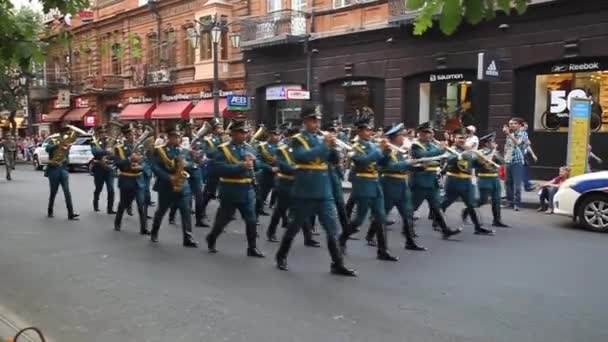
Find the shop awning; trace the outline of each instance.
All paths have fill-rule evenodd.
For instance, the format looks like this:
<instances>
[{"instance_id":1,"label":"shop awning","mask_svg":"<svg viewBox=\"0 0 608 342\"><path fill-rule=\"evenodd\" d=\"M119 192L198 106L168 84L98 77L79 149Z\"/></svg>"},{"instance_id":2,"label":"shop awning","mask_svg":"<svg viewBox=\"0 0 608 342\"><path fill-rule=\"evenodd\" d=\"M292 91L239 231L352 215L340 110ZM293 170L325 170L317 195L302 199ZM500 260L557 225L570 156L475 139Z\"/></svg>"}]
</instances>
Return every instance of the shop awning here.
<instances>
[{"instance_id":1,"label":"shop awning","mask_svg":"<svg viewBox=\"0 0 608 342\"><path fill-rule=\"evenodd\" d=\"M73 109L66 114L62 119L62 121L70 122L81 121L82 121L84 116L88 114L92 111L92 109L88 107L83 107L85 108L77 108Z\"/></svg>"},{"instance_id":2,"label":"shop awning","mask_svg":"<svg viewBox=\"0 0 608 342\"><path fill-rule=\"evenodd\" d=\"M193 106L192 101L176 101L172 102L163 102L159 104L156 108L151 114L151 119L188 119L188 115Z\"/></svg>"},{"instance_id":3,"label":"shop awning","mask_svg":"<svg viewBox=\"0 0 608 342\"><path fill-rule=\"evenodd\" d=\"M69 109L55 109L53 110L47 114L42 114L42 118L44 122L57 122L61 121L62 117L67 113Z\"/></svg>"},{"instance_id":4,"label":"shop awning","mask_svg":"<svg viewBox=\"0 0 608 342\"><path fill-rule=\"evenodd\" d=\"M151 113L155 110L156 106L154 103L141 103L139 104L130 104L125 107L120 114L120 120L141 120L150 119Z\"/></svg>"},{"instance_id":5,"label":"shop awning","mask_svg":"<svg viewBox=\"0 0 608 342\"><path fill-rule=\"evenodd\" d=\"M190 119L200 119L213 118L214 114L214 99L206 99L198 102L196 106L190 111ZM227 100L224 98L219 98L219 107L220 113L226 109L227 105Z\"/></svg>"}]
</instances>

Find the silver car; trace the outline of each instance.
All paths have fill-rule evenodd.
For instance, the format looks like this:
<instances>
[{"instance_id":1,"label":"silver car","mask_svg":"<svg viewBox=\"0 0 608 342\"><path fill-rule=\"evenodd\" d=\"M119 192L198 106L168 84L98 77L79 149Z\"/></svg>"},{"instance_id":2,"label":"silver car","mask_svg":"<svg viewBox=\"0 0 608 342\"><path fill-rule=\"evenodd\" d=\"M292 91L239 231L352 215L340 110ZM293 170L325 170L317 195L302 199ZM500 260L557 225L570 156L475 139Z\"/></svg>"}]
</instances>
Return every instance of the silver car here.
<instances>
[{"instance_id":1,"label":"silver car","mask_svg":"<svg viewBox=\"0 0 608 342\"><path fill-rule=\"evenodd\" d=\"M68 165L70 169L83 168L89 169L93 159L93 156L91 148L92 139L93 139L91 135L82 135L76 139L76 140L69 150L68 161ZM57 138L59 134L53 134L45 139L34 151L33 156L33 165L36 170L42 170L44 166L48 164L49 157L46 148L52 138Z\"/></svg>"}]
</instances>

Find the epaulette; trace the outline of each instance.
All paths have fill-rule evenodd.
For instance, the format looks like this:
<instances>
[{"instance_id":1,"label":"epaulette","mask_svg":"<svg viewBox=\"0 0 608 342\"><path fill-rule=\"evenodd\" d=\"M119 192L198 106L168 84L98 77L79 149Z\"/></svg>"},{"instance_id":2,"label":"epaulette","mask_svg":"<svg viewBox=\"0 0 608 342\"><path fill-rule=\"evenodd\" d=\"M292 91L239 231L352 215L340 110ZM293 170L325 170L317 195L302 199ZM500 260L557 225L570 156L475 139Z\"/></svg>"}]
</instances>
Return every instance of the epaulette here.
<instances>
[{"instance_id":1,"label":"epaulette","mask_svg":"<svg viewBox=\"0 0 608 342\"><path fill-rule=\"evenodd\" d=\"M227 146L231 143L229 142L225 142L219 145L218 146L218 147L222 147Z\"/></svg>"}]
</instances>

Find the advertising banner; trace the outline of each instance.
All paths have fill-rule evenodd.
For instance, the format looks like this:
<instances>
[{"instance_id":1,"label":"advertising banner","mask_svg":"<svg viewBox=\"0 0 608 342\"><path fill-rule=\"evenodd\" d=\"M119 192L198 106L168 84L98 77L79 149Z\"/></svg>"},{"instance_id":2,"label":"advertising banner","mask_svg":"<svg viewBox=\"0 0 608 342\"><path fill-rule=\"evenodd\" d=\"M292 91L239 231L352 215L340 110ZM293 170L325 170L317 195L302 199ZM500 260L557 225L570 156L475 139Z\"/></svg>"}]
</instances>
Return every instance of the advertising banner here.
<instances>
[{"instance_id":1,"label":"advertising banner","mask_svg":"<svg viewBox=\"0 0 608 342\"><path fill-rule=\"evenodd\" d=\"M590 136L591 106L592 102L588 99L584 98L573 98L571 103L568 137L567 163L571 170L570 176L576 176L586 173L588 162L588 152Z\"/></svg>"}]
</instances>

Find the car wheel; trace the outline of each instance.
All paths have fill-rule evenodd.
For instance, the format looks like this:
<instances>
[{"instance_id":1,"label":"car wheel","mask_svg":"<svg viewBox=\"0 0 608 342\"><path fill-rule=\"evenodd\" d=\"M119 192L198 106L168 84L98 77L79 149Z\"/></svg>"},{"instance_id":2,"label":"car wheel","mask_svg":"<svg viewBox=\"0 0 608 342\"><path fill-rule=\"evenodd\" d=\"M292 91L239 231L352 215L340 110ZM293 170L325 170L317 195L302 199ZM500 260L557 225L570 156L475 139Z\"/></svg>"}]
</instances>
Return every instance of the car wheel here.
<instances>
[{"instance_id":1,"label":"car wheel","mask_svg":"<svg viewBox=\"0 0 608 342\"><path fill-rule=\"evenodd\" d=\"M598 232L608 232L608 195L595 194L584 198L578 208L578 214L579 222L587 229Z\"/></svg>"},{"instance_id":2,"label":"car wheel","mask_svg":"<svg viewBox=\"0 0 608 342\"><path fill-rule=\"evenodd\" d=\"M34 156L33 161L33 163L35 170L42 170L42 166L41 166L37 156Z\"/></svg>"}]
</instances>

